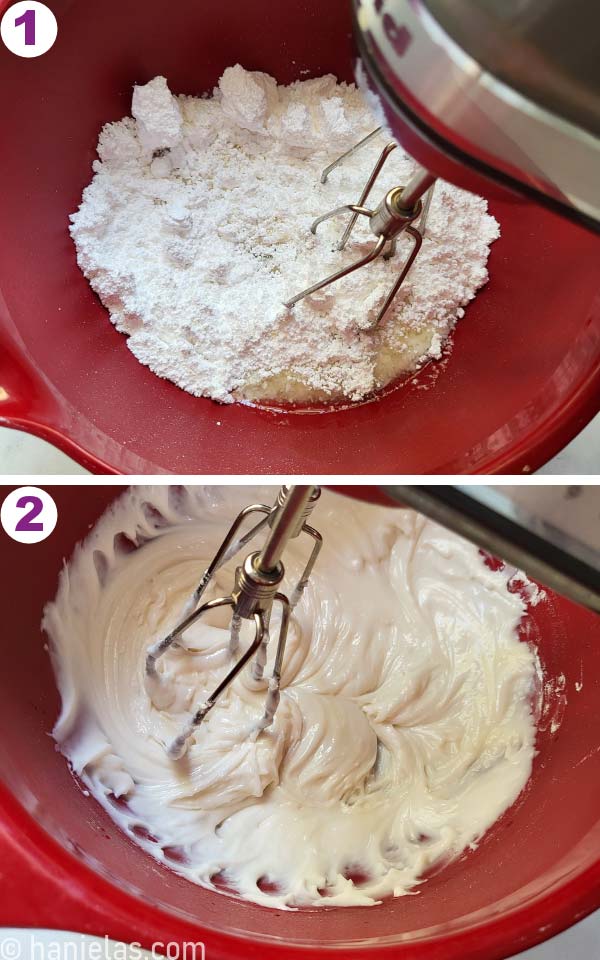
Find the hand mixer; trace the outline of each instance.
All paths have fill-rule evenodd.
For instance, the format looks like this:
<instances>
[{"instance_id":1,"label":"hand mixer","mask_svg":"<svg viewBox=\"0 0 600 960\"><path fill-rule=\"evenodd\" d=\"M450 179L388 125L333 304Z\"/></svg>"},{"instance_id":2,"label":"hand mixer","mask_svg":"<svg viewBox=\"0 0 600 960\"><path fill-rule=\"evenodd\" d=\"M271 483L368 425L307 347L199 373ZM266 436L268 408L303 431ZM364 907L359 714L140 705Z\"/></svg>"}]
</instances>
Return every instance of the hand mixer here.
<instances>
[{"instance_id":1,"label":"hand mixer","mask_svg":"<svg viewBox=\"0 0 600 960\"><path fill-rule=\"evenodd\" d=\"M397 186L388 191L382 201L373 209L365 206L368 197L388 158L397 145L394 141L389 141L383 149L368 179L357 203L340 206L316 218L311 227L311 232L315 234L319 224L344 212L352 212L351 217L338 245L339 251L345 248L359 216L368 217L370 229L377 239L372 248L365 256L310 286L285 303L288 308L308 296L372 262L379 257L389 259L395 255L398 237L405 231L412 238L413 246L384 302L375 318L370 325L370 329L376 328L388 310L406 277L422 245L430 203L436 178L425 170L419 168L405 187ZM367 144L380 133L382 128L378 127L325 168L320 181L325 184L332 170Z\"/></svg>"},{"instance_id":2,"label":"hand mixer","mask_svg":"<svg viewBox=\"0 0 600 960\"><path fill-rule=\"evenodd\" d=\"M396 142L385 145L358 201L333 209L313 221L312 232L325 220L349 211L352 216L337 248L344 249L359 216L367 217L376 241L366 255L305 289L285 302L288 307L381 257L392 257L400 234L406 232L414 244L371 327L379 325L413 265L423 240L427 210L437 175L470 189L484 189L486 177L596 231L600 230L600 49L600 5L579 0L376 0L353 0L355 38L367 76L360 65L356 75L361 86L371 83L392 132L420 164L407 185L393 188L374 209L364 204ZM357 153L383 129L378 127L324 170L322 183L338 164Z\"/></svg>"},{"instance_id":3,"label":"hand mixer","mask_svg":"<svg viewBox=\"0 0 600 960\"><path fill-rule=\"evenodd\" d=\"M227 688L255 653L253 676L258 680L262 678L266 661L271 612L275 601L281 606L281 618L273 670L269 683L264 715L258 726L257 733L271 724L279 702L281 672L291 611L300 599L308 581L322 545L321 534L307 522L320 495L318 486L283 486L274 505L252 504L238 514L213 559L203 574L184 612L181 620L169 634L152 645L147 651L145 668L147 681L154 683L158 678L156 661L182 638L184 633L208 612L221 607L230 607L232 611L229 648L232 658L237 654L242 620L248 620L254 623L254 639L205 701L196 710L188 724L169 746L168 753L174 759L179 759L185 754L190 737ZM204 593L217 571L264 529L268 530L266 540L261 549L250 553L236 569L231 594L201 603ZM299 580L289 598L280 589L285 572L281 557L289 540L298 537L303 532L314 541L309 557ZM258 513L265 516L242 537L236 537L246 518Z\"/></svg>"}]
</instances>

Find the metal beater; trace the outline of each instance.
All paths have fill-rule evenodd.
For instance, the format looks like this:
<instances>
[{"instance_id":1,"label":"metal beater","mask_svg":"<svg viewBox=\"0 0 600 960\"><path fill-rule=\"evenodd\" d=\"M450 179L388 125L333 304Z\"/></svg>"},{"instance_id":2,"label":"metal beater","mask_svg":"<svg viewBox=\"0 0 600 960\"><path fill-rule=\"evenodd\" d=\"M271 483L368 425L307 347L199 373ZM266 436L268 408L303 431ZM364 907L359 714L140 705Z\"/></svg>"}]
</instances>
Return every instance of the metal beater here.
<instances>
[{"instance_id":1,"label":"metal beater","mask_svg":"<svg viewBox=\"0 0 600 960\"><path fill-rule=\"evenodd\" d=\"M398 145L394 140L385 145L366 183L358 202L337 207L315 219L310 228L313 235L322 222L348 211L352 215L338 245L339 251L344 249L360 215L368 217L370 229L377 239L370 251L365 256L305 289L284 304L290 308L302 299L365 266L381 256L386 260L395 255L398 238L404 231L412 238L413 246L383 304L369 329L376 329L394 300L421 248L436 177L423 168L419 167L407 185L391 188L376 208L369 208L364 205L389 156ZM321 183L325 183L330 173L340 164L354 154L378 135L382 128L378 127L325 168L321 176Z\"/></svg>"},{"instance_id":2,"label":"metal beater","mask_svg":"<svg viewBox=\"0 0 600 960\"><path fill-rule=\"evenodd\" d=\"M282 613L273 671L269 682L264 714L259 724L259 732L271 724L280 699L280 680L290 615L303 593L322 545L321 534L307 522L320 495L320 488L315 486L282 486L274 505L252 504L238 514L212 561L203 574L185 611L183 618L171 632L148 649L145 666L146 676L151 679L157 678L156 661L181 639L187 629L209 611L226 606L231 607L230 652L233 657L237 653L242 620L254 621L255 638L203 704L199 705L188 724L169 746L168 753L175 760L185 755L191 735L244 666L256 654L253 672L254 679L262 679L266 661L271 612L275 601L280 604ZM199 604L208 585L217 571L265 528L269 530L262 549L250 553L236 569L232 594ZM315 541L304 570L290 597L279 591L285 572L281 557L289 540L298 537L303 532ZM236 539L239 530L246 518L258 512L265 515L246 535Z\"/></svg>"}]
</instances>

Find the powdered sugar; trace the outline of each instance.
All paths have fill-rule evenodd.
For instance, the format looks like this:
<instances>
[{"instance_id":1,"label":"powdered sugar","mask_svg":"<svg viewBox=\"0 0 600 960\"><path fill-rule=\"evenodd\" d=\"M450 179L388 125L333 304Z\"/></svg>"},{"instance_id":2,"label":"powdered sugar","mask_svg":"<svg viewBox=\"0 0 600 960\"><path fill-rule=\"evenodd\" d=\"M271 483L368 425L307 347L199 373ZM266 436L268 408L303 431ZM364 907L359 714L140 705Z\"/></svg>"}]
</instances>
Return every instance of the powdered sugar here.
<instances>
[{"instance_id":1,"label":"powdered sugar","mask_svg":"<svg viewBox=\"0 0 600 960\"><path fill-rule=\"evenodd\" d=\"M343 254L336 249L345 218L326 222L314 237L308 229L314 217L340 204L357 201L367 175L386 137L374 142L333 173L325 185L318 182L322 168L376 125L358 89L327 76L280 87L267 74L246 72L240 65L226 70L212 98L173 97L162 76L133 91L132 117L104 126L100 136L94 177L70 226L81 268L106 306L117 329L128 334L128 346L141 362L190 392L220 400L286 399L299 402L345 398L360 400L404 371L413 370L428 357L439 357L448 333L485 280L489 245L500 233L483 200L441 182L436 188L423 247L393 307L377 331L367 330L410 248L409 239L399 241L397 255L389 261L377 261L287 310L282 303L308 285L364 255L374 241L366 223L360 223ZM414 167L413 161L396 149L374 191L375 204L392 185L406 182Z\"/></svg>"}]
</instances>

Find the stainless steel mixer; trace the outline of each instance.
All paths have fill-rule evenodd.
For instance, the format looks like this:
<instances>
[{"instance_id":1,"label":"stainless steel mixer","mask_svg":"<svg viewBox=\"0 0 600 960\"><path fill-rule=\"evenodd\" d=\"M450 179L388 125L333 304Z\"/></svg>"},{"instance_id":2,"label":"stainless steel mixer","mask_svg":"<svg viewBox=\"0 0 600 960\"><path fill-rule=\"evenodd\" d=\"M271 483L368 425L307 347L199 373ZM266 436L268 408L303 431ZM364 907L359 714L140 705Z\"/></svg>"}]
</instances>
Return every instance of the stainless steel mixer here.
<instances>
[{"instance_id":1,"label":"stainless steel mixer","mask_svg":"<svg viewBox=\"0 0 600 960\"><path fill-rule=\"evenodd\" d=\"M357 202L346 204L316 218L310 229L314 234L322 221L349 211L352 215L338 248L343 250L359 216L367 217L376 240L369 253L293 296L284 304L290 308L304 298L380 258L394 256L398 239L405 231L414 243L371 327L375 328L386 314L416 258L423 240L427 210L437 175L463 184L465 166L600 232L600 5L580 0L353 0L355 31L359 51L392 133L420 163L407 186L392 188L374 209L364 204L396 142L390 141L383 149ZM382 130L380 126L325 169L322 183L339 163L355 154Z\"/></svg>"},{"instance_id":2,"label":"stainless steel mixer","mask_svg":"<svg viewBox=\"0 0 600 960\"><path fill-rule=\"evenodd\" d=\"M467 167L598 231L600 223L600 6L587 0L352 0L356 39L362 61L380 99L393 134L424 168L451 180Z\"/></svg>"},{"instance_id":3,"label":"stainless steel mixer","mask_svg":"<svg viewBox=\"0 0 600 960\"><path fill-rule=\"evenodd\" d=\"M338 245L338 250L344 250L359 216L368 217L370 229L377 239L371 250L362 258L308 287L285 303L288 308L308 296L372 262L380 256L387 260L395 255L398 237L405 231L412 238L413 246L384 302L370 326L371 330L377 327L390 307L420 250L425 231L427 217L436 177L419 168L406 186L392 188L374 210L364 205L387 159L398 145L390 140L383 149L368 179L357 203L338 207L318 217L311 226L311 233L316 233L319 223L345 212L352 212L351 217ZM379 126L327 167L320 178L324 184L332 170L368 143L382 131Z\"/></svg>"},{"instance_id":4,"label":"stainless steel mixer","mask_svg":"<svg viewBox=\"0 0 600 960\"><path fill-rule=\"evenodd\" d=\"M187 725L171 744L168 753L175 760L185 755L189 738L237 675L255 654L254 679L262 679L266 659L271 613L275 602L281 606L281 618L273 671L269 683L264 715L258 726L258 732L271 724L279 702L281 672L291 611L302 596L322 545L322 537L307 521L321 493L318 486L285 486L280 489L274 505L252 504L238 514L209 566L204 572L180 621L171 632L148 649L145 664L146 676L151 682L157 679L157 662L171 646L181 640L185 631L209 611L223 607L231 607L230 652L232 658L238 652L241 622L248 619L254 623L254 638L217 687L197 709ZM250 553L236 569L234 583L230 594L201 603L205 591L217 571L265 528L268 535L261 549ZM288 542L303 533L313 540L313 546L303 572L290 597L280 591L285 571L281 556ZM262 520L241 538L238 533L247 517L263 513Z\"/></svg>"}]
</instances>

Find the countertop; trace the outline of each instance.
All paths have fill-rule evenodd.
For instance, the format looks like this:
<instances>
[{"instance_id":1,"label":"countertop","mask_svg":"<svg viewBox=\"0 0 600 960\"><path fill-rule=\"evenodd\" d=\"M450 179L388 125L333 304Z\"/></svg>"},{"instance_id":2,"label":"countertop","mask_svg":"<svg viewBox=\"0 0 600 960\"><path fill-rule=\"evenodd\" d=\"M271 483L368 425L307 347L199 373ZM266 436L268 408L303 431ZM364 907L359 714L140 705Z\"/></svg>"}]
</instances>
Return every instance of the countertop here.
<instances>
[{"instance_id":1,"label":"countertop","mask_svg":"<svg viewBox=\"0 0 600 960\"><path fill-rule=\"evenodd\" d=\"M21 432L6 428L0 428L0 475L42 475L85 474L87 471L46 442ZM541 475L553 475L560 476L571 475L600 474L600 414L562 451L537 472Z\"/></svg>"},{"instance_id":2,"label":"countertop","mask_svg":"<svg viewBox=\"0 0 600 960\"><path fill-rule=\"evenodd\" d=\"M157 960L158 955L137 949L126 950L124 945L105 939L52 930L6 928L0 930L0 957L12 960L27 960L35 956L66 959L75 956L80 960L97 960L99 955L107 960ZM553 939L518 955L518 960L596 960L600 943L600 911ZM201 960L201 952L196 952L197 960Z\"/></svg>"}]
</instances>

